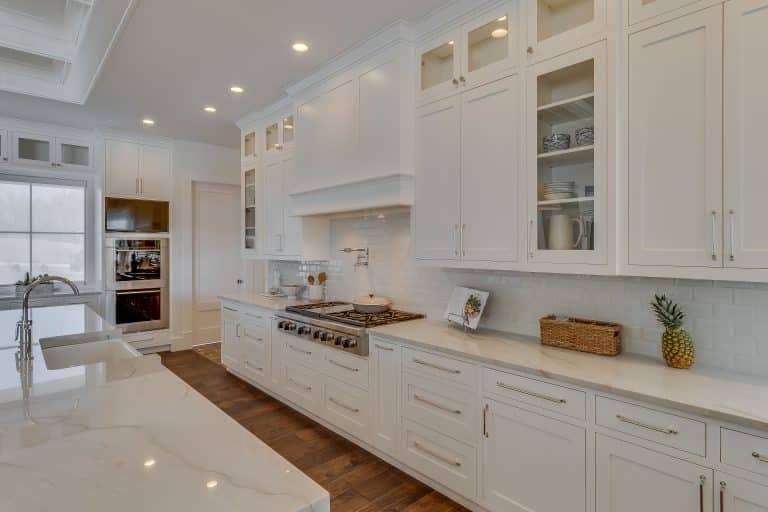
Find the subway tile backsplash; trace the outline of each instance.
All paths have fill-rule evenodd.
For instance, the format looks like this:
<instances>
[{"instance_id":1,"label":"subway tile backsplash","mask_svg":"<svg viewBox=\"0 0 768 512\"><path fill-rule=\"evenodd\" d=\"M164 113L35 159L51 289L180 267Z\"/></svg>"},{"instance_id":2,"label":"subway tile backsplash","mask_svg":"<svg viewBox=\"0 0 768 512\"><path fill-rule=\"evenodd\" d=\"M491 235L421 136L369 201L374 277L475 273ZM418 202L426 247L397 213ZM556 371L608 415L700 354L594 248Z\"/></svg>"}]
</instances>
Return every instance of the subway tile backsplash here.
<instances>
[{"instance_id":1,"label":"subway tile backsplash","mask_svg":"<svg viewBox=\"0 0 768 512\"><path fill-rule=\"evenodd\" d=\"M399 307L425 313L431 318L440 318L454 286L461 285L489 291L491 296L481 323L482 327L536 336L539 332L538 319L545 314L556 313L616 322L624 326L624 351L660 358L660 338L662 331L647 306L654 293L666 293L679 302L687 314L685 327L694 337L698 365L737 371L753 375L768 376L768 286L764 284L622 277L571 276L494 271L455 270L426 267L411 259L409 213L399 213L379 218L375 216L334 220L331 227L331 250L352 246L370 247L370 267L354 268L355 255L338 254L337 259L326 264L270 262L270 271L276 264L281 270L284 282L305 282L306 275L324 270L328 273L327 297L348 300L371 292L392 298Z\"/></svg>"}]
</instances>

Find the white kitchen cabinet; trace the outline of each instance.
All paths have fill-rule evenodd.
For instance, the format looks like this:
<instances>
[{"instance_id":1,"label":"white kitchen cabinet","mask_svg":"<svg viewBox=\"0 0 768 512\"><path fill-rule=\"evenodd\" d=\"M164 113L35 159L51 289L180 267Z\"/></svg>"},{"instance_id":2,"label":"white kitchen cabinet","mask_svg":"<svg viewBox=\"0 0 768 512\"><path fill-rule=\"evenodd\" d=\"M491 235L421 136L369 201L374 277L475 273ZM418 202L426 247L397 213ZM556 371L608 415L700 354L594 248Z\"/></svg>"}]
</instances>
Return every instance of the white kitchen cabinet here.
<instances>
[{"instance_id":1,"label":"white kitchen cabinet","mask_svg":"<svg viewBox=\"0 0 768 512\"><path fill-rule=\"evenodd\" d=\"M14 131L12 145L12 160L14 164L19 164L60 168L66 168L72 170L90 170L93 165L93 146L90 141L77 138L55 136L21 131ZM4 140L7 134L0 134Z\"/></svg>"},{"instance_id":2,"label":"white kitchen cabinet","mask_svg":"<svg viewBox=\"0 0 768 512\"><path fill-rule=\"evenodd\" d=\"M699 2L701 0L626 0L626 6L628 13L628 23L632 25L675 10L691 4Z\"/></svg>"},{"instance_id":3,"label":"white kitchen cabinet","mask_svg":"<svg viewBox=\"0 0 768 512\"><path fill-rule=\"evenodd\" d=\"M257 133L258 127L254 125L249 125L241 130L241 160L244 165L252 165L257 158L258 154L258 150Z\"/></svg>"},{"instance_id":4,"label":"white kitchen cabinet","mask_svg":"<svg viewBox=\"0 0 768 512\"><path fill-rule=\"evenodd\" d=\"M724 172L725 266L739 268L768 268L768 231L765 226L765 192L768 188L768 174L762 152L764 141L762 135L765 131L763 122L768 114L768 100L761 84L768 82L768 67L757 63L764 62L768 49L768 0L733 0L725 3L724 42L724 101L723 110ZM713 108L717 108L717 102L710 98Z\"/></svg>"},{"instance_id":5,"label":"white kitchen cabinet","mask_svg":"<svg viewBox=\"0 0 768 512\"><path fill-rule=\"evenodd\" d=\"M56 167L65 168L75 170L83 170L92 168L93 164L93 147L90 141L75 138L63 137L56 137L54 141Z\"/></svg>"},{"instance_id":6,"label":"white kitchen cabinet","mask_svg":"<svg viewBox=\"0 0 768 512\"><path fill-rule=\"evenodd\" d=\"M227 306L223 306L221 319L222 339L221 353L222 363L226 366L238 370L242 368L244 359L244 354L240 337L240 315L237 309Z\"/></svg>"},{"instance_id":7,"label":"white kitchen cabinet","mask_svg":"<svg viewBox=\"0 0 768 512\"><path fill-rule=\"evenodd\" d=\"M755 483L725 473L715 472L715 487L718 494L716 502L715 512L768 512L768 487Z\"/></svg>"},{"instance_id":8,"label":"white kitchen cabinet","mask_svg":"<svg viewBox=\"0 0 768 512\"><path fill-rule=\"evenodd\" d=\"M530 0L528 4L528 12L527 25L528 40L527 51L529 63L541 61L606 38L607 0Z\"/></svg>"},{"instance_id":9,"label":"white kitchen cabinet","mask_svg":"<svg viewBox=\"0 0 768 512\"><path fill-rule=\"evenodd\" d=\"M261 314L257 319L245 312L240 319L239 337L242 360L242 370L247 376L264 385L268 386L270 381L271 367L271 347L269 335L268 319Z\"/></svg>"},{"instance_id":10,"label":"white kitchen cabinet","mask_svg":"<svg viewBox=\"0 0 768 512\"><path fill-rule=\"evenodd\" d=\"M714 7L629 35L628 154L628 260L630 265L655 265L713 267L722 267L721 233L723 222L722 199L722 5ZM749 179L753 174L748 172L742 178Z\"/></svg>"},{"instance_id":11,"label":"white kitchen cabinet","mask_svg":"<svg viewBox=\"0 0 768 512\"><path fill-rule=\"evenodd\" d=\"M294 135L295 131L293 118L293 114L287 113L268 122L264 125L262 137L263 145L262 149L265 161L271 162L282 158L281 154L285 152L290 152L293 148Z\"/></svg>"},{"instance_id":12,"label":"white kitchen cabinet","mask_svg":"<svg viewBox=\"0 0 768 512\"><path fill-rule=\"evenodd\" d=\"M264 193L260 170L256 165L252 167L247 167L243 170L241 178L242 194L242 209L243 213L242 224L242 243L241 247L245 256L258 256L261 247L260 240L260 236L262 232L262 225L264 209Z\"/></svg>"},{"instance_id":13,"label":"white kitchen cabinet","mask_svg":"<svg viewBox=\"0 0 768 512\"><path fill-rule=\"evenodd\" d=\"M458 95L418 108L416 115L414 235L413 237L414 255L417 259L434 260L456 260L459 256L459 236L461 169L461 99Z\"/></svg>"},{"instance_id":14,"label":"white kitchen cabinet","mask_svg":"<svg viewBox=\"0 0 768 512\"><path fill-rule=\"evenodd\" d=\"M483 497L489 508L495 512L532 511L538 512L561 511L577 512L586 510L586 432L583 428L491 400L486 400L484 404L483 457L482 475Z\"/></svg>"},{"instance_id":15,"label":"white kitchen cabinet","mask_svg":"<svg viewBox=\"0 0 768 512\"><path fill-rule=\"evenodd\" d=\"M399 345L372 338L370 346L370 389L371 413L371 442L376 448L393 457L397 457L399 424L399 411L398 404L400 392L402 369L401 350Z\"/></svg>"},{"instance_id":16,"label":"white kitchen cabinet","mask_svg":"<svg viewBox=\"0 0 768 512\"><path fill-rule=\"evenodd\" d=\"M284 228L285 212L284 206L286 193L284 183L285 177L284 162L278 160L264 164L264 253L268 255L277 256L283 253L285 246L285 232Z\"/></svg>"},{"instance_id":17,"label":"white kitchen cabinet","mask_svg":"<svg viewBox=\"0 0 768 512\"><path fill-rule=\"evenodd\" d=\"M713 471L707 468L599 434L598 433L596 451L596 512L696 512L713 510Z\"/></svg>"},{"instance_id":18,"label":"white kitchen cabinet","mask_svg":"<svg viewBox=\"0 0 768 512\"><path fill-rule=\"evenodd\" d=\"M4 163L9 161L9 151L8 130L0 128L0 162Z\"/></svg>"},{"instance_id":19,"label":"white kitchen cabinet","mask_svg":"<svg viewBox=\"0 0 768 512\"><path fill-rule=\"evenodd\" d=\"M127 141L107 139L106 144L106 195L112 196L169 201L171 197L171 179L172 157L170 148L166 146L156 146Z\"/></svg>"},{"instance_id":20,"label":"white kitchen cabinet","mask_svg":"<svg viewBox=\"0 0 768 512\"><path fill-rule=\"evenodd\" d=\"M529 69L528 78L526 137L528 150L526 154L527 170L527 206L529 214L526 229L528 261L562 264L603 264L607 263L608 230L607 193L607 160L608 118L606 45L601 42L537 64ZM545 146L543 139L556 134L567 137L561 146Z\"/></svg>"}]
</instances>

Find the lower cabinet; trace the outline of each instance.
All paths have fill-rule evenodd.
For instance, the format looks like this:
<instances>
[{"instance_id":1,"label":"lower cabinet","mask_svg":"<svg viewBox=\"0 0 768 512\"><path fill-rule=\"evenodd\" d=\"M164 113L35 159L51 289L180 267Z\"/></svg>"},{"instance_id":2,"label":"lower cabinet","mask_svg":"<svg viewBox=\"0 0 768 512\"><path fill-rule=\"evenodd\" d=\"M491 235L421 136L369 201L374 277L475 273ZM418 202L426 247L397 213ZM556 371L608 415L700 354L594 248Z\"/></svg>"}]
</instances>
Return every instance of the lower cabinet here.
<instances>
[{"instance_id":1,"label":"lower cabinet","mask_svg":"<svg viewBox=\"0 0 768 512\"><path fill-rule=\"evenodd\" d=\"M392 457L397 457L398 449L399 415L398 403L400 391L402 370L402 352L399 345L386 342L376 339L371 339L369 360L370 364L371 443L377 448Z\"/></svg>"},{"instance_id":2,"label":"lower cabinet","mask_svg":"<svg viewBox=\"0 0 768 512\"><path fill-rule=\"evenodd\" d=\"M237 370L241 369L243 360L243 354L242 347L239 335L239 316L240 314L238 310L227 306L223 306L221 317L221 332L222 341L221 354L222 362L226 367L233 368Z\"/></svg>"},{"instance_id":3,"label":"lower cabinet","mask_svg":"<svg viewBox=\"0 0 768 512\"><path fill-rule=\"evenodd\" d=\"M367 392L338 381L329 377L324 377L323 400L323 410L321 416L329 422L353 435L359 439L368 442L370 438L370 400Z\"/></svg>"},{"instance_id":4,"label":"lower cabinet","mask_svg":"<svg viewBox=\"0 0 768 512\"><path fill-rule=\"evenodd\" d=\"M715 509L716 512L764 512L768 511L768 487L751 482L728 474L715 472L716 490L718 494L717 505Z\"/></svg>"},{"instance_id":5,"label":"lower cabinet","mask_svg":"<svg viewBox=\"0 0 768 512\"><path fill-rule=\"evenodd\" d=\"M711 469L605 436L598 434L596 449L596 512L700 512L713 510L714 475ZM732 512L726 508L723 512ZM753 508L744 510L761 510Z\"/></svg>"},{"instance_id":6,"label":"lower cabinet","mask_svg":"<svg viewBox=\"0 0 768 512\"><path fill-rule=\"evenodd\" d=\"M485 400L483 406L484 421L482 449L483 460L481 478L485 503L491 510L515 512L573 512L586 511L586 432L583 428L491 400ZM656 510L648 507L647 512Z\"/></svg>"},{"instance_id":7,"label":"lower cabinet","mask_svg":"<svg viewBox=\"0 0 768 512\"><path fill-rule=\"evenodd\" d=\"M264 385L268 385L269 383L271 368L271 351L268 337L269 333L265 324L246 318L241 321L239 329L243 364L242 371L249 377Z\"/></svg>"}]
</instances>

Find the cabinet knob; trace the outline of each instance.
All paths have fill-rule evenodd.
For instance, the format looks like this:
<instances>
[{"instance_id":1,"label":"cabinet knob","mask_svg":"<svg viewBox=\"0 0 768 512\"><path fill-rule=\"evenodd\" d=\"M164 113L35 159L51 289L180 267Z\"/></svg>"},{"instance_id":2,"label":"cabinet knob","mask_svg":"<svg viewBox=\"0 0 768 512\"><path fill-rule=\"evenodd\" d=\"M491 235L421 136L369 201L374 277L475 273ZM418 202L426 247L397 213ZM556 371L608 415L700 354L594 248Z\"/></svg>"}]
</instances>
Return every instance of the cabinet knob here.
<instances>
[{"instance_id":1,"label":"cabinet knob","mask_svg":"<svg viewBox=\"0 0 768 512\"><path fill-rule=\"evenodd\" d=\"M528 46L526 51L527 51L528 54L533 54L534 50L532 46Z\"/></svg>"},{"instance_id":2,"label":"cabinet knob","mask_svg":"<svg viewBox=\"0 0 768 512\"><path fill-rule=\"evenodd\" d=\"M3 157L2 160L6 162L8 161L8 157Z\"/></svg>"},{"instance_id":3,"label":"cabinet knob","mask_svg":"<svg viewBox=\"0 0 768 512\"><path fill-rule=\"evenodd\" d=\"M464 76L460 76L460 79L459 79L461 83L465 83L466 81L465 77Z\"/></svg>"},{"instance_id":4,"label":"cabinet knob","mask_svg":"<svg viewBox=\"0 0 768 512\"><path fill-rule=\"evenodd\" d=\"M454 79L453 77L452 82L454 85L458 85L459 82L458 81L455 77Z\"/></svg>"}]
</instances>

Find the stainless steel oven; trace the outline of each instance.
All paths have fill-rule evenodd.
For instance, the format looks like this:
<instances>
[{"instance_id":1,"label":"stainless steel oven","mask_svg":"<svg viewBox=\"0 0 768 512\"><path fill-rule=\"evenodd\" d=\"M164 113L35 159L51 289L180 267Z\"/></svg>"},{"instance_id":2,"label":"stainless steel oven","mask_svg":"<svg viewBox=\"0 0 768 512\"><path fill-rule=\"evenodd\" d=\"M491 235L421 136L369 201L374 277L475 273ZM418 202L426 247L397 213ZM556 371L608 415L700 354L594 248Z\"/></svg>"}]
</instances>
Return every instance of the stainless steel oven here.
<instances>
[{"instance_id":1,"label":"stainless steel oven","mask_svg":"<svg viewBox=\"0 0 768 512\"><path fill-rule=\"evenodd\" d=\"M106 292L106 308L109 321L126 333L164 329L169 328L169 300L167 288L150 288L146 289L115 290Z\"/></svg>"},{"instance_id":2,"label":"stainless steel oven","mask_svg":"<svg viewBox=\"0 0 768 512\"><path fill-rule=\"evenodd\" d=\"M106 278L105 282L107 290L134 290L154 288L168 288L168 239L126 239L108 238L105 245Z\"/></svg>"}]
</instances>

